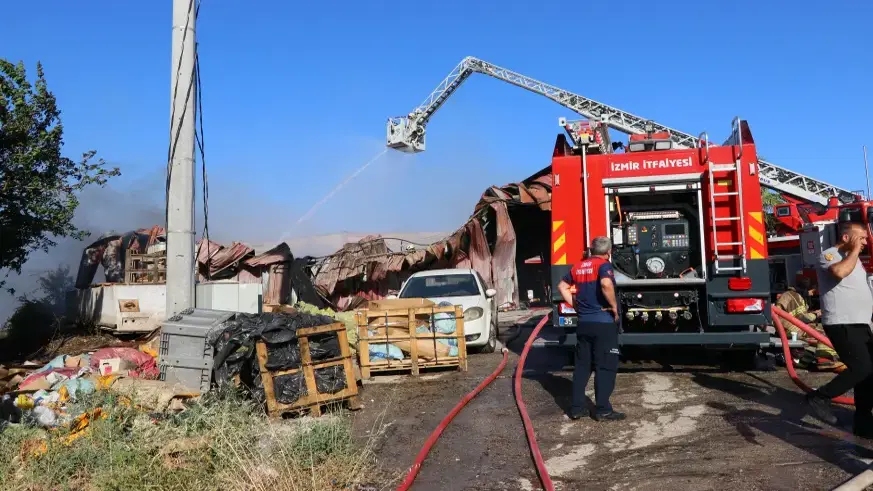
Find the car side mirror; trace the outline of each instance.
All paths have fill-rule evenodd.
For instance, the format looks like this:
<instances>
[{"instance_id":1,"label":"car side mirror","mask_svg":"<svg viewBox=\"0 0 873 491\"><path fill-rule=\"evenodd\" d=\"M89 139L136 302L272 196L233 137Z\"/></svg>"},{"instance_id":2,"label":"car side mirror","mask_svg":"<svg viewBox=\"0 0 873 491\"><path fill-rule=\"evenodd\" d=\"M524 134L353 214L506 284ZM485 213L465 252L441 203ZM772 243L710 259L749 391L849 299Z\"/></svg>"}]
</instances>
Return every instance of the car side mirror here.
<instances>
[{"instance_id":1,"label":"car side mirror","mask_svg":"<svg viewBox=\"0 0 873 491\"><path fill-rule=\"evenodd\" d=\"M487 289L485 292L486 297L489 298L493 298L495 295L496 297L497 292L495 289Z\"/></svg>"}]
</instances>

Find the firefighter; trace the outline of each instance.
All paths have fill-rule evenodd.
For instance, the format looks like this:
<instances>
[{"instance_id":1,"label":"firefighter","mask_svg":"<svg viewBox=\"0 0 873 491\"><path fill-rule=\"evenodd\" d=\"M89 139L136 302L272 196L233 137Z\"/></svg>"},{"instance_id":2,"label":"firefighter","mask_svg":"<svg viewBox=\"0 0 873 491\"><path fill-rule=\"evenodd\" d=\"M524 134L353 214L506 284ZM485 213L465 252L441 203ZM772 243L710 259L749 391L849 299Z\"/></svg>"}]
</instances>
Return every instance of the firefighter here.
<instances>
[{"instance_id":1,"label":"firefighter","mask_svg":"<svg viewBox=\"0 0 873 491\"><path fill-rule=\"evenodd\" d=\"M808 277L798 278L798 288L793 287L789 287L787 291L779 296L777 303L778 307L805 323L810 325L817 330L822 331L815 323L819 322L821 318L821 311L815 311L810 312L806 297L808 297L799 291L806 292L810 290ZM789 333L797 333L802 338L807 335L803 331L791 323L786 321L784 324Z\"/></svg>"},{"instance_id":2,"label":"firefighter","mask_svg":"<svg viewBox=\"0 0 873 491\"><path fill-rule=\"evenodd\" d=\"M611 242L609 238L601 236L592 241L590 255L572 267L557 286L565 303L574 305L578 318L572 401L569 417L575 420L585 416L586 397L585 390L593 368L595 375L595 391L596 409L589 413L595 421L612 421L626 419L624 414L613 410L609 400L614 389L619 360L618 337L619 314L617 305L614 273L611 263ZM570 289L571 284L576 286L576 297L574 302Z\"/></svg>"},{"instance_id":3,"label":"firefighter","mask_svg":"<svg viewBox=\"0 0 873 491\"><path fill-rule=\"evenodd\" d=\"M829 400L845 393L854 386L855 408L853 430L856 435L864 437L873 437L873 334L871 330L871 317L873 313L873 296L867 282L867 274L858 257L867 244L867 231L864 225L856 223L842 223L839 227L839 241L836 246L823 251L820 257L817 272L824 330L846 368L825 385L807 395L807 403L812 412L821 420L834 426L838 421L831 411Z\"/></svg>"},{"instance_id":4,"label":"firefighter","mask_svg":"<svg viewBox=\"0 0 873 491\"><path fill-rule=\"evenodd\" d=\"M789 333L797 333L799 338L808 344L804 349L791 349L792 355L798 368L838 372L844 369L845 365L839 361L838 353L823 343L819 343L815 338L809 335L791 322L783 319L783 325ZM824 331L821 322L821 310L810 311L808 304L808 293L811 287L809 277L800 277L797 281L797 288L789 287L788 291L779 296L776 305L802 322L824 335Z\"/></svg>"}]
</instances>

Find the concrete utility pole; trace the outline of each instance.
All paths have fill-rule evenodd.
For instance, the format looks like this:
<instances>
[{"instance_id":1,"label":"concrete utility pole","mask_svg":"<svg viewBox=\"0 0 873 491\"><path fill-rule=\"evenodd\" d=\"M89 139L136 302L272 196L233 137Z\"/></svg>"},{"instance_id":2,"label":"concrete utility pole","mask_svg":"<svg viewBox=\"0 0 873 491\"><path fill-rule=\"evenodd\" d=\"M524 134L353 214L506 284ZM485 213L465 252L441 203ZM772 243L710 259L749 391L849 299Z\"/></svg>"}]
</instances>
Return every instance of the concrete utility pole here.
<instances>
[{"instance_id":1,"label":"concrete utility pole","mask_svg":"<svg viewBox=\"0 0 873 491\"><path fill-rule=\"evenodd\" d=\"M194 200L195 168L194 164L195 150L195 109L196 87L194 81L195 55L195 0L173 0L172 58L170 154L171 158L167 210L167 247L166 316L170 317L194 305Z\"/></svg>"}]
</instances>

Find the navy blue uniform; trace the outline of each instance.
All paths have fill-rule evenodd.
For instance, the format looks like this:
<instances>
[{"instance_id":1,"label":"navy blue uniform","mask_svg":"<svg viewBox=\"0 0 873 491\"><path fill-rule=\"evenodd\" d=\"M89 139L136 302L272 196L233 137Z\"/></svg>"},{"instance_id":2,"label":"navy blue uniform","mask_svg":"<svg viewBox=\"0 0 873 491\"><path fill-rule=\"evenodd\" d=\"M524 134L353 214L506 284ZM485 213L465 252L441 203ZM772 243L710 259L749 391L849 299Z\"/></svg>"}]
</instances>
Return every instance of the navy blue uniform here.
<instances>
[{"instance_id":1,"label":"navy blue uniform","mask_svg":"<svg viewBox=\"0 0 873 491\"><path fill-rule=\"evenodd\" d=\"M580 415L585 411L586 403L585 389L593 367L595 371L596 414L606 414L613 411L609 399L614 389L619 359L618 340L618 327L611 311L603 310L611 307L604 297L600 279L609 278L615 287L614 271L611 264L605 259L594 257L575 264L563 279L567 283L576 287L575 309L579 320L576 331L577 337L573 383L573 396L571 415Z\"/></svg>"}]
</instances>

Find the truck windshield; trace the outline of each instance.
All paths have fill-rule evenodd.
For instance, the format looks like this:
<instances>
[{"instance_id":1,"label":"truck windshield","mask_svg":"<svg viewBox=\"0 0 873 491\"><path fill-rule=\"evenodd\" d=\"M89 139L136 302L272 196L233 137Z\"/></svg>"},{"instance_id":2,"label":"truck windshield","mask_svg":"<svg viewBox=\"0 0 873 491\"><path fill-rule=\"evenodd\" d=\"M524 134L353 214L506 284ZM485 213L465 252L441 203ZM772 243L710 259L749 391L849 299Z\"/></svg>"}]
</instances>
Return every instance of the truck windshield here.
<instances>
[{"instance_id":1,"label":"truck windshield","mask_svg":"<svg viewBox=\"0 0 873 491\"><path fill-rule=\"evenodd\" d=\"M480 294L479 288L473 275L468 273L466 274L451 274L436 276L423 276L410 278L402 292L399 294L400 298L426 298L460 296L472 296Z\"/></svg>"}]
</instances>

